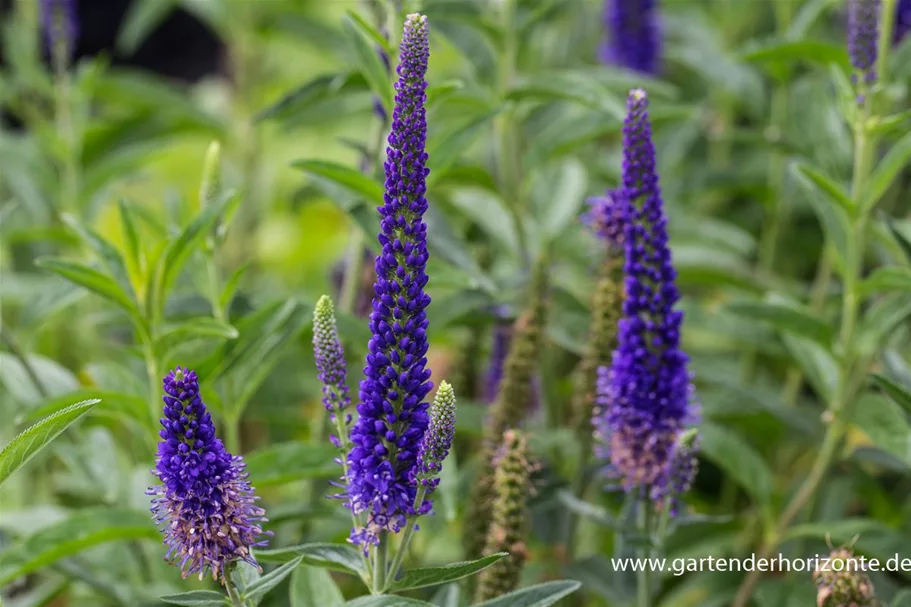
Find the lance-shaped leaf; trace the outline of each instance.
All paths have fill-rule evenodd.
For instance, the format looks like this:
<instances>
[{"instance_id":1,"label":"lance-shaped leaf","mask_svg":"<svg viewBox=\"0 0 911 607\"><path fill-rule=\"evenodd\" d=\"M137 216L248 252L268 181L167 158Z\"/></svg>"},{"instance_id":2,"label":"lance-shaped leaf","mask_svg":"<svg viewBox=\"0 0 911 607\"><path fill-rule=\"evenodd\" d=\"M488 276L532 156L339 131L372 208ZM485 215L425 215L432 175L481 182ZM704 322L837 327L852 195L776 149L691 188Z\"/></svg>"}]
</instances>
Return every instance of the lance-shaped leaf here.
<instances>
[{"instance_id":1,"label":"lance-shaped leaf","mask_svg":"<svg viewBox=\"0 0 911 607\"><path fill-rule=\"evenodd\" d=\"M389 587L391 591L401 591L443 584L467 577L479 572L508 555L506 552L498 552L473 561L458 562L439 567L415 569L407 571Z\"/></svg>"}]
</instances>

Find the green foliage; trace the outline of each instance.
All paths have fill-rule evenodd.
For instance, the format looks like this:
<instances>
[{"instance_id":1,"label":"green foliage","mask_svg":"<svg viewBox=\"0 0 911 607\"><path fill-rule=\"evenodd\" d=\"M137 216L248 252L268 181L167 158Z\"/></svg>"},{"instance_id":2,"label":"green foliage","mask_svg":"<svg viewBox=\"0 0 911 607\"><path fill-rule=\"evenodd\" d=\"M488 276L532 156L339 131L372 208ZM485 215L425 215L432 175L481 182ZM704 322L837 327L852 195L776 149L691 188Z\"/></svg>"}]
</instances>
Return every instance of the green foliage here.
<instances>
[{"instance_id":1,"label":"green foliage","mask_svg":"<svg viewBox=\"0 0 911 607\"><path fill-rule=\"evenodd\" d=\"M534 466L526 565L516 592L480 604L487 607L616 606L635 604L637 580L610 563L644 546L664 558L746 557L767 550L805 558L846 542L869 558L911 557L911 229L909 200L911 41L883 40L879 80L872 88L852 76L841 3L830 0L755 2L659 2L665 59L658 77L597 63L605 22L601 0L254 2L133 1L116 34L115 48L55 70L44 60L38 2L18 1L0 24L0 416L0 600L6 606L233 605L218 581L185 581L161 560L166 549L147 511L161 412L161 378L178 363L197 370L221 440L244 460L274 536L254 553L265 572L243 562L232 575L244 607L468 607L478 575L509 563L502 553L479 557L489 529L492 453L505 428L528 432ZM385 595L365 596L375 573L359 548L344 542L353 523L334 485L341 477L312 357L312 303L324 292L341 302L346 268L360 268L349 306L336 312L356 417L357 391L370 337L371 261L376 252L388 123L374 108L391 115L402 17L415 9L427 14L432 50L427 90L429 367L435 386L466 370L478 391L460 395L456 439L433 496L435 516L424 516ZM587 198L618 186L626 92L640 86L648 90L672 256L682 294L683 339L703 420L699 428L699 475L675 519L660 517L653 538L632 534L631 505L604 487L604 462L593 459L589 422L597 366L610 363L610 345L592 336L592 317L605 293L598 283L603 247L579 219ZM794 607L815 601L810 573L699 572L651 576L651 607ZM225 41L220 72L188 84L122 63L124 56L152 49L158 27L180 10ZM510 407L484 401L496 325L519 326L502 391L511 395ZM908 571L870 575L882 604L911 606ZM171 43L186 65L196 61L183 39ZM472 555L459 541L474 528ZM548 260L536 283L533 265Z\"/></svg>"}]
</instances>

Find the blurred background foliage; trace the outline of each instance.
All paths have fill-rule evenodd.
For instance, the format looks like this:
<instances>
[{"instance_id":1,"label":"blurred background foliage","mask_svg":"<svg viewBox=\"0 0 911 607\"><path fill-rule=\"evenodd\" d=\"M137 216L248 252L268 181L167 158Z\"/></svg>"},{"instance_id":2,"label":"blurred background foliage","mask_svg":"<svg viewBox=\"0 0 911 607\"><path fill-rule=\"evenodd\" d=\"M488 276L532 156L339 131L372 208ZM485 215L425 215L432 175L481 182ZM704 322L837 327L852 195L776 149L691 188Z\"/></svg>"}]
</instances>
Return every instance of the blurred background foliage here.
<instances>
[{"instance_id":1,"label":"blurred background foliage","mask_svg":"<svg viewBox=\"0 0 911 607\"><path fill-rule=\"evenodd\" d=\"M176 362L198 369L230 446L247 455L253 484L261 491L279 545L311 541L343 541L349 523L338 503L322 499L336 470L324 442L323 415L311 348L310 309L320 293L337 294L345 265L357 264L361 246L374 247L383 130L373 100L390 85L374 49L374 5L352 0L134 0L114 25L91 13L104 3L79 2L82 30L74 64L55 72L42 48L35 0L8 1L2 21L0 200L2 339L0 375L0 443L60 405L98 396L102 403L0 492L0 581L10 605L156 605L158 595L196 587L161 562L159 539L146 514L160 376ZM811 462L805 451L823 435L820 415L837 368L829 343L839 287L815 279L830 213L797 167L810 164L840 183L850 179L853 143L843 116L844 95L832 83L847 80L843 3L832 0L664 0L664 77L659 81L599 64L603 8L592 0L519 0L513 29L502 27L498 1L427 0L404 8L427 13L431 31L429 86L431 362L435 382L448 377L459 395L459 430L434 517L414 541L421 563L460 559L459 524L484 415L482 388L494 324L513 319L525 303L532 262L546 251L551 259L551 311L540 362L539 405L528 425L539 464L528 582L566 576L584 581L578 605L624 605L633 590L629 579L606 564L612 534L596 532L604 513L566 492L581 457L568 422L573 370L585 345L596 244L578 219L587 198L617 184L620 167L619 138L627 90L642 85L651 95L659 162L686 316L684 336L705 418L700 476L688 499L693 508L665 546L669 556L743 556L753 551ZM906 413L878 392L869 392L853 426L847 451L785 551L826 552L826 534L841 543L860 533L859 552L887 557L909 549L911 431ZM52 256L96 266L119 256L121 287L143 299L154 288L156 259L187 235L180 231L214 203L199 193L207 148L213 140L221 143L221 191L237 193L187 246L185 265L172 279L154 345L141 339L142 316L36 266L36 259ZM875 368L900 383L911 383L907 352L908 285L871 305L867 329L886 340ZM909 264L906 175L885 193L867 265ZM660 604L672 607L728 605L742 573L693 573L666 581ZM756 606L807 605L815 599L808 573L769 577L758 587ZM908 107L911 43L894 48L886 97L901 111ZM354 305L339 317L355 379L366 349L367 327ZM908 585L910 572L873 577L881 597ZM584 512L576 545L567 548L564 513ZM817 323L785 312L795 302L807 302ZM619 502L593 487L587 498L612 510ZM908 131L904 119L882 126L887 141ZM275 594L262 605L287 605L288 594ZM390 19L394 50L400 27Z\"/></svg>"}]
</instances>

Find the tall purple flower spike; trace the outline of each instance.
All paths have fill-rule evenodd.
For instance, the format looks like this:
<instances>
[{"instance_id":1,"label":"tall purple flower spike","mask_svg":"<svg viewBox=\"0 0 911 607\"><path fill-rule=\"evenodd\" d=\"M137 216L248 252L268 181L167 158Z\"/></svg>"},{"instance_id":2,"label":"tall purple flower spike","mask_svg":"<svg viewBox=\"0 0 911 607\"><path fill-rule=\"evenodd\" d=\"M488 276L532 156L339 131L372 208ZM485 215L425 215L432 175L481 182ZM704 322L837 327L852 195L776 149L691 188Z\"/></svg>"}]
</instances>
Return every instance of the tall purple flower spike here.
<instances>
[{"instance_id":1,"label":"tall purple flower spike","mask_svg":"<svg viewBox=\"0 0 911 607\"><path fill-rule=\"evenodd\" d=\"M893 37L894 44L899 44L911 30L911 0L899 0L896 9L896 14Z\"/></svg>"},{"instance_id":2,"label":"tall purple flower spike","mask_svg":"<svg viewBox=\"0 0 911 607\"><path fill-rule=\"evenodd\" d=\"M608 38L601 47L600 56L602 62L615 65L645 74L655 75L659 73L661 60L661 43L657 0L606 0L604 11L604 22Z\"/></svg>"},{"instance_id":3,"label":"tall purple flower spike","mask_svg":"<svg viewBox=\"0 0 911 607\"><path fill-rule=\"evenodd\" d=\"M877 60L880 19L882 10L880 0L848 0L848 47L852 66L863 75L865 82L870 83L874 82L877 77L875 66Z\"/></svg>"},{"instance_id":4,"label":"tall purple flower spike","mask_svg":"<svg viewBox=\"0 0 911 607\"><path fill-rule=\"evenodd\" d=\"M234 561L241 560L259 568L250 548L266 545L261 523L266 521L263 510L255 505L257 498L247 479L243 459L228 452L216 436L214 424L200 396L196 373L178 366L163 379L163 418L154 473L163 484L149 489L148 494L154 496L152 512L165 535L164 543L169 547L165 559L181 568L183 577L198 573L200 579L208 573L224 582L226 567Z\"/></svg>"},{"instance_id":5,"label":"tall purple flower spike","mask_svg":"<svg viewBox=\"0 0 911 607\"><path fill-rule=\"evenodd\" d=\"M648 493L656 502L690 485L693 472L691 440L686 446L679 444L686 427L698 421L687 357L680 348L680 329L684 314L673 309L680 296L669 249L665 215L656 169L656 160L647 110L648 100L644 90L637 89L630 92L624 132L624 153L622 194L628 201L629 220L625 229L625 298L618 328L618 344L610 368L599 369L597 411L594 421L597 443L596 454L606 462L609 476L619 479L626 490Z\"/></svg>"},{"instance_id":6,"label":"tall purple flower spike","mask_svg":"<svg viewBox=\"0 0 911 607\"><path fill-rule=\"evenodd\" d=\"M432 388L427 362L427 308L431 298L423 291L427 283L426 265L428 258L424 214L426 210L426 164L425 77L429 55L428 27L425 15L411 14L405 20L391 132L388 139L384 205L378 208L381 218L379 239L382 249L376 260L376 280L369 326L372 334L360 389L359 418L351 433L352 449L348 455L348 504L356 514L366 513L366 527L352 530L351 541L367 550L379 541L381 532L399 532L413 512L417 486L412 482L420 445L429 422L425 398Z\"/></svg>"},{"instance_id":7,"label":"tall purple flower spike","mask_svg":"<svg viewBox=\"0 0 911 607\"><path fill-rule=\"evenodd\" d=\"M72 57L79 33L79 23L77 11L77 0L40 0L40 12L41 26L48 52L53 56L58 46L62 46L64 56L68 59Z\"/></svg>"}]
</instances>

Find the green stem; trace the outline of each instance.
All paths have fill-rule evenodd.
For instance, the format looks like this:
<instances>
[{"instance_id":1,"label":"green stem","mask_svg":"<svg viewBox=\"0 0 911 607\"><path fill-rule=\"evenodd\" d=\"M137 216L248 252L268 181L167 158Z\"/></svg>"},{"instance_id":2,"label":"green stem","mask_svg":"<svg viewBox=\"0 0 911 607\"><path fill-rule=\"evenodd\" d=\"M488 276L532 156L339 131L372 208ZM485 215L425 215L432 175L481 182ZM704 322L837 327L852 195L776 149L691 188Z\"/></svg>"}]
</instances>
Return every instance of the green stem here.
<instances>
[{"instance_id":1,"label":"green stem","mask_svg":"<svg viewBox=\"0 0 911 607\"><path fill-rule=\"evenodd\" d=\"M648 545L643 545L637 549L637 555L643 565L637 573L637 596L636 607L650 607L651 603L651 573L648 567L648 560L652 554ZM651 503L647 500L643 499L638 503L637 522L637 526L640 536L640 541L644 541L644 538L650 538L650 509Z\"/></svg>"},{"instance_id":2,"label":"green stem","mask_svg":"<svg viewBox=\"0 0 911 607\"><path fill-rule=\"evenodd\" d=\"M521 166L516 138L517 128L513 121L514 113L512 106L507 106L496 117L494 123L498 146L497 168L499 172L500 186L517 233L520 259L525 266L530 262L530 253L524 228L523 218L524 204L522 199ZM504 34L503 49L499 72L498 92L501 99L505 98L514 77L517 57L516 20L516 0L502 0L501 5L501 18Z\"/></svg>"},{"instance_id":3,"label":"green stem","mask_svg":"<svg viewBox=\"0 0 911 607\"><path fill-rule=\"evenodd\" d=\"M870 209L862 207L860 203L871 168L876 141L867 131L872 106L876 101L862 83L857 93L866 101L859 109L855 126L855 150L851 194L856 210L845 258L841 327L839 340L842 359L838 383L829 411L831 422L810 473L789 503L762 552L761 557L768 557L784 538L791 523L813 498L835 457L846 432L858 383L854 379L856 362L855 335L860 300L857 286L862 273L865 233ZM745 578L731 607L745 607L762 574L754 570ZM894 11L883 14L883 22L891 21ZM880 33L891 32L891 25L887 25ZM879 77L885 78L884 71Z\"/></svg>"},{"instance_id":4,"label":"green stem","mask_svg":"<svg viewBox=\"0 0 911 607\"><path fill-rule=\"evenodd\" d=\"M241 448L240 429L240 419L239 415L226 412L225 417L225 446L229 452L235 454L239 453Z\"/></svg>"},{"instance_id":5,"label":"green stem","mask_svg":"<svg viewBox=\"0 0 911 607\"><path fill-rule=\"evenodd\" d=\"M234 584L232 572L228 572L225 577L225 587L229 598L231 602L232 607L247 607L245 602L239 593Z\"/></svg>"},{"instance_id":6,"label":"green stem","mask_svg":"<svg viewBox=\"0 0 911 607\"><path fill-rule=\"evenodd\" d=\"M48 397L49 393L23 350L19 347L18 343L7 330L5 326L0 326L0 338L13 356L17 358L31 381L40 395L44 398Z\"/></svg>"},{"instance_id":7,"label":"green stem","mask_svg":"<svg viewBox=\"0 0 911 607\"><path fill-rule=\"evenodd\" d=\"M349 241L346 256L345 270L340 294L339 309L343 312L349 314L353 313L356 299L361 280L362 268L364 257L364 236L359 226L353 225L349 232Z\"/></svg>"},{"instance_id":8,"label":"green stem","mask_svg":"<svg viewBox=\"0 0 911 607\"><path fill-rule=\"evenodd\" d=\"M374 556L373 579L373 594L378 595L382 593L386 585L387 559L389 536L389 532L384 530L380 532L378 545L375 547Z\"/></svg>"},{"instance_id":9,"label":"green stem","mask_svg":"<svg viewBox=\"0 0 911 607\"><path fill-rule=\"evenodd\" d=\"M389 570L388 583L394 582L397 576L405 557L409 545L413 535L417 527L416 523L417 515L410 519L408 523L397 553ZM414 510L417 511L423 502L426 495L427 489L424 485L420 485L418 489L414 505Z\"/></svg>"},{"instance_id":10,"label":"green stem","mask_svg":"<svg viewBox=\"0 0 911 607\"><path fill-rule=\"evenodd\" d=\"M149 401L150 413L153 421L153 425L157 425L160 416L159 393L160 379L158 371L158 365L153 346L151 336L143 336L143 352L145 364L149 385Z\"/></svg>"},{"instance_id":11,"label":"green stem","mask_svg":"<svg viewBox=\"0 0 911 607\"><path fill-rule=\"evenodd\" d=\"M767 219L764 225L758 248L757 268L762 279L772 276L776 259L778 243L785 210L785 201L783 195L783 189L785 166L785 156L779 149L773 149L768 167L767 181L772 197ZM771 134L778 137L786 130L788 111L789 89L787 81L776 83L772 99L769 127ZM789 0L775 2L776 27L779 35L784 35L790 25L793 2ZM757 351L751 348L744 356L741 366L741 375L744 381L752 381L757 358Z\"/></svg>"}]
</instances>

